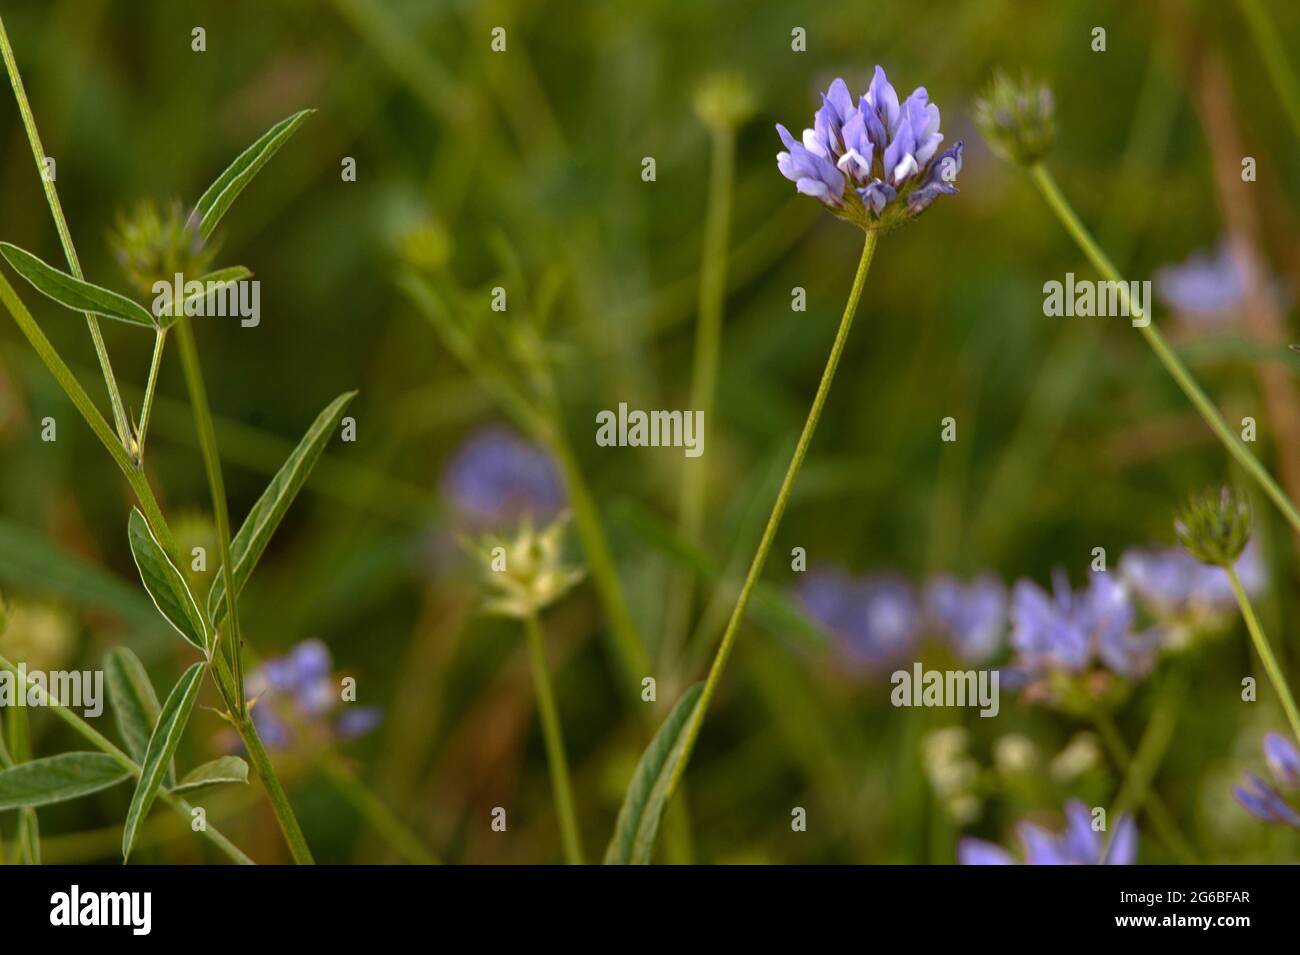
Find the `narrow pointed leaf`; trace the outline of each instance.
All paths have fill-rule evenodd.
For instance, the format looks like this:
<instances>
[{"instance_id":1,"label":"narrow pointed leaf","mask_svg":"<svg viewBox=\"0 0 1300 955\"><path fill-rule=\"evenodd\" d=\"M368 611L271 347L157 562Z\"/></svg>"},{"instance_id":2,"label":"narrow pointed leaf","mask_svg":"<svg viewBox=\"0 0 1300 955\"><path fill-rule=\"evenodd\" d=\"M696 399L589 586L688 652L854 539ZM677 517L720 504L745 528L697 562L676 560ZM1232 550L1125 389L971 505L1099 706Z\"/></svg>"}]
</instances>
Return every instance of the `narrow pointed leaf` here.
<instances>
[{"instance_id":1,"label":"narrow pointed leaf","mask_svg":"<svg viewBox=\"0 0 1300 955\"><path fill-rule=\"evenodd\" d=\"M207 629L203 615L183 576L159 544L143 514L134 507L129 517L128 530L131 551L145 588L159 611L185 639L206 653L208 648Z\"/></svg>"},{"instance_id":2,"label":"narrow pointed leaf","mask_svg":"<svg viewBox=\"0 0 1300 955\"><path fill-rule=\"evenodd\" d=\"M119 733L130 755L138 762L143 762L149 739L160 715L161 707L155 691L142 663L132 650L124 646L115 648L105 656L104 667L111 706ZM173 774L169 765L167 782L171 781Z\"/></svg>"},{"instance_id":3,"label":"narrow pointed leaf","mask_svg":"<svg viewBox=\"0 0 1300 955\"><path fill-rule=\"evenodd\" d=\"M356 391L341 394L321 412L249 512L231 543L230 549L236 598L241 593L270 539L316 463L337 426L343 412ZM215 574L208 598L208 614L214 628L219 627L226 614L224 573Z\"/></svg>"},{"instance_id":4,"label":"narrow pointed leaf","mask_svg":"<svg viewBox=\"0 0 1300 955\"><path fill-rule=\"evenodd\" d=\"M0 242L0 253L17 272L42 294L71 309L154 329L157 324L149 311L139 304L117 293L77 278L50 265L28 252L9 243Z\"/></svg>"},{"instance_id":5,"label":"narrow pointed leaf","mask_svg":"<svg viewBox=\"0 0 1300 955\"><path fill-rule=\"evenodd\" d=\"M314 110L307 109L294 114L277 123L237 157L199 199L192 215L197 222L201 236L206 240L234 201L251 180Z\"/></svg>"},{"instance_id":6,"label":"narrow pointed leaf","mask_svg":"<svg viewBox=\"0 0 1300 955\"><path fill-rule=\"evenodd\" d=\"M138 830L152 806L166 773L165 767L171 760L196 702L205 667L205 663L196 663L187 670L170 693L162 708L159 720L149 740L139 779L127 815L124 829L122 848L124 860L129 858Z\"/></svg>"},{"instance_id":7,"label":"narrow pointed leaf","mask_svg":"<svg viewBox=\"0 0 1300 955\"><path fill-rule=\"evenodd\" d=\"M604 860L605 864L646 864L650 861L658 828L666 804L668 782L682 755L686 728L703 689L703 683L697 683L686 690L646 748L629 784Z\"/></svg>"},{"instance_id":8,"label":"narrow pointed leaf","mask_svg":"<svg viewBox=\"0 0 1300 955\"><path fill-rule=\"evenodd\" d=\"M107 754L90 752L72 752L19 764L0 771L0 811L24 807L36 807L69 800L107 788L121 782L130 776L130 772Z\"/></svg>"},{"instance_id":9,"label":"narrow pointed leaf","mask_svg":"<svg viewBox=\"0 0 1300 955\"><path fill-rule=\"evenodd\" d=\"M225 756L199 766L184 777L171 791L177 795L187 795L211 786L222 784L248 782L248 765L242 758L235 756Z\"/></svg>"},{"instance_id":10,"label":"narrow pointed leaf","mask_svg":"<svg viewBox=\"0 0 1300 955\"><path fill-rule=\"evenodd\" d=\"M233 266L208 273L196 280L205 287L200 291L183 297L181 312L187 314L191 311L194 304L213 295L223 294L225 285L252 277L252 271L244 266ZM165 314L159 317L159 323L164 328L168 328L175 323L180 316L179 314ZM216 284L219 288L207 288L211 284ZM205 314L212 314L209 309Z\"/></svg>"}]
</instances>

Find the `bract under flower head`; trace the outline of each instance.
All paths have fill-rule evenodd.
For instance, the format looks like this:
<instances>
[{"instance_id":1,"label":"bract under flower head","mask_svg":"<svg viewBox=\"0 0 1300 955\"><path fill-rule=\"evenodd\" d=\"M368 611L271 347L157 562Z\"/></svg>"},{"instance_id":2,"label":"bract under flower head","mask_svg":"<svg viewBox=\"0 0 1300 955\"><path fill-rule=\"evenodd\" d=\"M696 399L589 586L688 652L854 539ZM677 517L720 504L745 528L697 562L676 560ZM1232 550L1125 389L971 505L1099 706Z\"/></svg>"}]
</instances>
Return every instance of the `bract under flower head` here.
<instances>
[{"instance_id":1,"label":"bract under flower head","mask_svg":"<svg viewBox=\"0 0 1300 955\"><path fill-rule=\"evenodd\" d=\"M930 102L925 87L919 87L903 102L879 65L866 94L855 104L843 79L836 79L823 96L823 104L814 117L814 125L797 140L783 124L776 127L786 149L777 155L778 168L784 176L794 182L798 191L819 199L837 215L870 230L885 230L922 213L938 195L956 193L955 179L961 168L962 145L960 141L940 154L942 139L939 108Z\"/></svg>"}]
</instances>

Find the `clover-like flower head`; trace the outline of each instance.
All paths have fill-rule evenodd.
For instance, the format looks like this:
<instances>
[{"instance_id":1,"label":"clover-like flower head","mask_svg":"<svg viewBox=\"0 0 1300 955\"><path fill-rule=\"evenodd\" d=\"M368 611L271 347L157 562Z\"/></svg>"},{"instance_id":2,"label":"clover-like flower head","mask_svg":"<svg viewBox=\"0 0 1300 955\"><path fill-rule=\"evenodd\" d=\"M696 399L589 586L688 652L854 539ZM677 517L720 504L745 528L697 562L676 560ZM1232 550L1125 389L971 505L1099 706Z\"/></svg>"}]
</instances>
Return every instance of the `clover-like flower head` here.
<instances>
[{"instance_id":1,"label":"clover-like flower head","mask_svg":"<svg viewBox=\"0 0 1300 955\"><path fill-rule=\"evenodd\" d=\"M195 280L207 272L216 251L215 244L203 242L197 222L185 216L179 202L171 202L161 209L152 199L139 202L129 213L119 214L115 230L109 234L109 243L115 257L133 286L142 294L151 294L155 283L161 281L171 284L176 273Z\"/></svg>"},{"instance_id":2,"label":"clover-like flower head","mask_svg":"<svg viewBox=\"0 0 1300 955\"><path fill-rule=\"evenodd\" d=\"M1054 111L1054 97L1048 85L1026 76L1017 82L1000 69L994 75L983 96L976 101L974 112L975 123L995 153L1004 159L1025 166L1031 166L1042 160L1050 150L1055 138Z\"/></svg>"},{"instance_id":3,"label":"clover-like flower head","mask_svg":"<svg viewBox=\"0 0 1300 955\"><path fill-rule=\"evenodd\" d=\"M563 564L562 544L568 517L566 513L538 532L526 518L513 538L487 537L466 546L482 562L486 584L490 595L483 606L488 612L518 619L526 619L558 600L584 577L583 570Z\"/></svg>"},{"instance_id":4,"label":"clover-like flower head","mask_svg":"<svg viewBox=\"0 0 1300 955\"><path fill-rule=\"evenodd\" d=\"M1251 534L1251 511L1249 500L1241 492L1225 486L1217 491L1209 491L1192 497L1175 518L1175 530L1180 541L1193 556L1205 563L1226 567L1233 565L1245 549Z\"/></svg>"},{"instance_id":5,"label":"clover-like flower head","mask_svg":"<svg viewBox=\"0 0 1300 955\"><path fill-rule=\"evenodd\" d=\"M776 127L786 149L777 155L778 169L795 184L799 192L818 198L837 215L870 230L884 231L923 212L941 194L956 194L955 179L962 166L962 142L939 153L942 142L939 107L929 102L927 90L920 86L903 102L879 65L866 94L855 104L843 79L836 79L823 96L823 106L815 114L813 128L803 130L802 140L796 140L783 124Z\"/></svg>"}]
</instances>

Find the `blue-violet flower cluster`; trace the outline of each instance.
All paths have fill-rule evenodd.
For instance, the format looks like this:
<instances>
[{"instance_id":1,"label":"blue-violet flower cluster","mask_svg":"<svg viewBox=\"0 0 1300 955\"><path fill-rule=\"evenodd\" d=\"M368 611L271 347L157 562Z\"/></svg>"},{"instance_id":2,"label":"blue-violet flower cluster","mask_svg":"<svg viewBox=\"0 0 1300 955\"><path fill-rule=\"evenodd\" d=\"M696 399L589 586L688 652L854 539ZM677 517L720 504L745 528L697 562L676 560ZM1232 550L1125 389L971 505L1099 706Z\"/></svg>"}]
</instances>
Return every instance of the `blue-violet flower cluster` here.
<instances>
[{"instance_id":1,"label":"blue-violet flower cluster","mask_svg":"<svg viewBox=\"0 0 1300 955\"><path fill-rule=\"evenodd\" d=\"M835 213L868 229L886 229L923 212L939 195L956 193L955 179L961 168L963 143L959 142L941 153L940 112L929 100L925 87L919 87L903 102L878 65L866 94L855 104L843 79L836 79L823 96L823 107L815 114L813 128L804 130L801 141L794 138L783 124L776 127L786 149L777 155L778 168L785 177L796 183L797 191L817 198Z\"/></svg>"},{"instance_id":2,"label":"blue-violet flower cluster","mask_svg":"<svg viewBox=\"0 0 1300 955\"><path fill-rule=\"evenodd\" d=\"M1265 758L1276 785L1270 783L1254 773L1247 773L1246 783L1233 789L1234 796L1250 813L1265 822L1284 825L1300 829L1300 814L1295 807L1295 797L1300 795L1300 750L1288 739L1276 731L1266 734L1263 747Z\"/></svg>"},{"instance_id":3,"label":"blue-violet flower cluster","mask_svg":"<svg viewBox=\"0 0 1300 955\"><path fill-rule=\"evenodd\" d=\"M1108 846L1102 832L1093 829L1091 813L1081 801L1071 800L1065 807L1066 826L1059 835L1033 823L1023 822L1017 827L1017 834L1022 845L1025 863L1031 865L1129 865L1135 862L1137 851L1137 829L1132 817L1122 813L1115 821L1114 831ZM1016 858L1002 847L984 840L968 837L962 839L958 848L958 862L964 865L1001 865L1016 864Z\"/></svg>"}]
</instances>

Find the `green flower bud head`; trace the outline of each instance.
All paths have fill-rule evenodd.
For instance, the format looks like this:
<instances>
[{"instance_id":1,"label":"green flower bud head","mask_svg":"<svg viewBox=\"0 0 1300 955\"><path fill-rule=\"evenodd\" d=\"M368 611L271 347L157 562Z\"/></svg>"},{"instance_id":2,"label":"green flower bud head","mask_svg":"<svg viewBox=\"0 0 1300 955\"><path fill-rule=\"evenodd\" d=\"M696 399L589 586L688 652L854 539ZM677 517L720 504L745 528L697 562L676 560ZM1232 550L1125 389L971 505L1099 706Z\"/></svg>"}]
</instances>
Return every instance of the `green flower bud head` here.
<instances>
[{"instance_id":1,"label":"green flower bud head","mask_svg":"<svg viewBox=\"0 0 1300 955\"><path fill-rule=\"evenodd\" d=\"M1046 84L1032 79L1027 75L1017 82L1013 80L1003 71L996 70L982 97L975 102L974 121L994 152L1002 158L1026 166L1035 164L1044 158L1054 143L1054 95Z\"/></svg>"},{"instance_id":2,"label":"green flower bud head","mask_svg":"<svg viewBox=\"0 0 1300 955\"><path fill-rule=\"evenodd\" d=\"M724 71L712 75L705 80L696 91L693 101L694 109L698 117L707 125L714 128L733 129L737 128L753 115L756 105L751 86L742 74L732 71Z\"/></svg>"},{"instance_id":3,"label":"green flower bud head","mask_svg":"<svg viewBox=\"0 0 1300 955\"><path fill-rule=\"evenodd\" d=\"M1251 530L1251 511L1248 499L1236 489L1225 487L1217 491L1208 491L1193 497L1176 515L1175 529L1181 543L1195 557L1205 563L1224 567L1233 565L1247 545Z\"/></svg>"},{"instance_id":4,"label":"green flower bud head","mask_svg":"<svg viewBox=\"0 0 1300 955\"><path fill-rule=\"evenodd\" d=\"M523 620L558 600L582 579L584 572L580 569L564 566L562 562L562 542L567 519L565 514L540 531L535 531L530 520L526 520L512 539L485 537L467 548L481 562L489 595L484 607L488 612Z\"/></svg>"},{"instance_id":5,"label":"green flower bud head","mask_svg":"<svg viewBox=\"0 0 1300 955\"><path fill-rule=\"evenodd\" d=\"M216 251L215 244L205 244L200 235L197 222L186 217L179 202L174 201L161 210L153 200L143 200L128 213L119 214L115 230L109 234L109 243L115 257L133 286L142 294L152 296L154 284L161 281L171 285L179 272L186 280L198 279L207 272Z\"/></svg>"}]
</instances>

